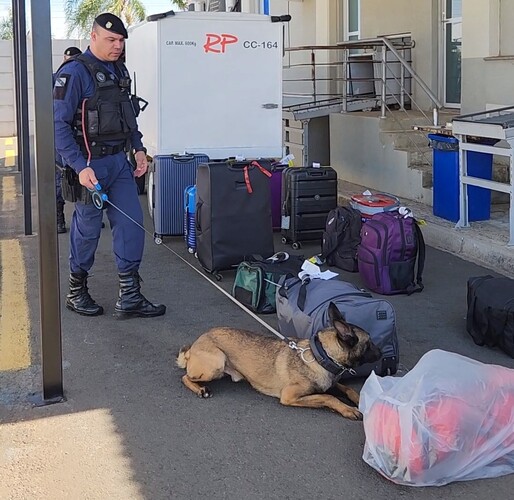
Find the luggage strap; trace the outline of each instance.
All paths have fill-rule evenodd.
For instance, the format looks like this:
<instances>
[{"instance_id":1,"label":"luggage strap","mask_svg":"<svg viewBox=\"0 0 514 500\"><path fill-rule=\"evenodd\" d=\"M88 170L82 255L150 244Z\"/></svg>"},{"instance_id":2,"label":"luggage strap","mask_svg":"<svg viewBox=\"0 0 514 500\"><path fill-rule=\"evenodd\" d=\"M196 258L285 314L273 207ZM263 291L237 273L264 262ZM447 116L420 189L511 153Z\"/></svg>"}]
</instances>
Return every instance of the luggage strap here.
<instances>
[{"instance_id":1,"label":"luggage strap","mask_svg":"<svg viewBox=\"0 0 514 500\"><path fill-rule=\"evenodd\" d=\"M416 293L421 292L424 288L422 281L422 276L424 268L425 257L426 253L426 247L421 229L416 221L414 221L414 225L418 243L418 253L417 264L416 283L407 288L407 295L411 295L412 293Z\"/></svg>"},{"instance_id":2,"label":"luggage strap","mask_svg":"<svg viewBox=\"0 0 514 500\"><path fill-rule=\"evenodd\" d=\"M253 192L253 188L252 188L249 176L249 173L248 166L257 167L262 173L268 177L272 177L272 173L270 172L259 164L258 162L254 160L249 164L251 165L246 165L243 170L244 171L244 175L245 183L247 188L247 192L250 194L254 193Z\"/></svg>"},{"instance_id":3,"label":"luggage strap","mask_svg":"<svg viewBox=\"0 0 514 500\"><path fill-rule=\"evenodd\" d=\"M286 297L286 293L281 290L284 288L288 289L301 283L301 286L298 294L297 303L298 308L304 313L305 308L307 289L308 284L311 282L311 278L308 276L304 276L302 280L298 278L295 282L290 284L287 288L282 286L278 293L284 297ZM333 298L343 297L347 296L352 297L360 297L371 298L373 297L369 292L357 290L353 291L337 295L338 296Z\"/></svg>"}]
</instances>

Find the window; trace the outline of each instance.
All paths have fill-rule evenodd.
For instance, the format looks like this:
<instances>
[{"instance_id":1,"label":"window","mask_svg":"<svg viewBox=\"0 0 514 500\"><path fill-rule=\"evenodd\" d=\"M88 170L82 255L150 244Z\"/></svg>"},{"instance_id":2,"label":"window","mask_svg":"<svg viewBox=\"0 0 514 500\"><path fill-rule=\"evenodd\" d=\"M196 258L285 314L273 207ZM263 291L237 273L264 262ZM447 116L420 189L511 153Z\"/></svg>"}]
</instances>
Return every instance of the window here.
<instances>
[{"instance_id":1,"label":"window","mask_svg":"<svg viewBox=\"0 0 514 500\"><path fill-rule=\"evenodd\" d=\"M360 37L360 0L345 0L345 16L344 16L346 24L346 40L358 40Z\"/></svg>"},{"instance_id":2,"label":"window","mask_svg":"<svg viewBox=\"0 0 514 500\"><path fill-rule=\"evenodd\" d=\"M461 101L461 56L462 34L462 0L444 0L443 34L444 38L444 87L445 105L450 106L458 106Z\"/></svg>"}]
</instances>

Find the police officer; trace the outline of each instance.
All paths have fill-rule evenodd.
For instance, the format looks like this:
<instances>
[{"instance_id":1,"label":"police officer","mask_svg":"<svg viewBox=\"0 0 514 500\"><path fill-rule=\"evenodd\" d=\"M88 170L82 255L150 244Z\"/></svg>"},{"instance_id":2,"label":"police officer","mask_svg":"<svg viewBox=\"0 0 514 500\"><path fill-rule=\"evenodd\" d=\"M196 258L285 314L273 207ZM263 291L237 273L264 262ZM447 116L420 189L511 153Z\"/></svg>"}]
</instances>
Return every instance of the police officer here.
<instances>
[{"instance_id":1,"label":"police officer","mask_svg":"<svg viewBox=\"0 0 514 500\"><path fill-rule=\"evenodd\" d=\"M58 164L55 170L56 199L57 213L57 233L61 234L67 232L64 213L64 209L65 201L62 195L62 168L64 167L60 158L58 160ZM77 47L73 46L68 48L64 51L63 58L64 63L70 59L70 58L81 54L83 52Z\"/></svg>"},{"instance_id":2,"label":"police officer","mask_svg":"<svg viewBox=\"0 0 514 500\"><path fill-rule=\"evenodd\" d=\"M76 202L70 229L70 267L69 292L66 298L66 308L83 315L94 316L103 314L103 308L92 299L87 287L88 272L92 266L101 231L102 212L93 205L87 195L99 183L110 199L123 213L107 203L106 210L113 236L113 248L119 275L119 297L115 305L115 316L122 318L137 316L150 317L163 315L167 309L164 305L151 303L141 294L139 268L144 248L144 231L128 217L143 225L143 217L134 176L143 176L148 168L146 154L136 120L137 107L131 98L129 73L123 63L118 60L124 49L124 40L129 36L121 19L109 13L103 13L94 20L89 48L82 54L63 64L57 74L54 86L54 111L56 151L77 174L82 201ZM131 148L135 154L136 170L128 162L126 152Z\"/></svg>"}]
</instances>

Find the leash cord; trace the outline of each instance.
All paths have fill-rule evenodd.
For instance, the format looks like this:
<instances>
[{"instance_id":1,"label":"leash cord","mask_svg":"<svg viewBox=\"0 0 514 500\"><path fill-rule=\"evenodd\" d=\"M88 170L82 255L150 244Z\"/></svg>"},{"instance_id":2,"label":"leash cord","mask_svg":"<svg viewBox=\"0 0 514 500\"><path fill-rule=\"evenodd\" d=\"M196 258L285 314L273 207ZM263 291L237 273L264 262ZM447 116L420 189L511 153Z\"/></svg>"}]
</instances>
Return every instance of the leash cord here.
<instances>
[{"instance_id":1,"label":"leash cord","mask_svg":"<svg viewBox=\"0 0 514 500\"><path fill-rule=\"evenodd\" d=\"M269 331L288 344L289 347L294 350L298 350L303 360L307 363L312 362L304 359L304 352L311 349L310 348L304 349L298 348L296 342L290 340L281 334L254 313L246 308L229 293L213 281L200 270L185 259L170 247L162 242L161 245L168 249L172 253L205 279L240 308L263 326ZM96 190L92 192L92 196L100 199L99 203L94 205L99 209L103 209L103 201L108 203L140 228L146 233L153 238L153 234L109 200L108 196L102 191L100 185L97 184Z\"/></svg>"}]
</instances>

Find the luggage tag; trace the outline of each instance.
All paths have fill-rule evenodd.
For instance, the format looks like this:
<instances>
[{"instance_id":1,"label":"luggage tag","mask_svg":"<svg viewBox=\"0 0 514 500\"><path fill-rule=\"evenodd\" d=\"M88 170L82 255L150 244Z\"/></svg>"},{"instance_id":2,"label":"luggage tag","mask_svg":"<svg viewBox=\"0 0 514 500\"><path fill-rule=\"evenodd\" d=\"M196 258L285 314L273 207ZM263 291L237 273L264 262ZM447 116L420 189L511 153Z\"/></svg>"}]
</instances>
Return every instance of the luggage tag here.
<instances>
[{"instance_id":1,"label":"luggage tag","mask_svg":"<svg viewBox=\"0 0 514 500\"><path fill-rule=\"evenodd\" d=\"M286 216L282 215L281 220L281 228L286 230L290 228L290 216Z\"/></svg>"}]
</instances>

